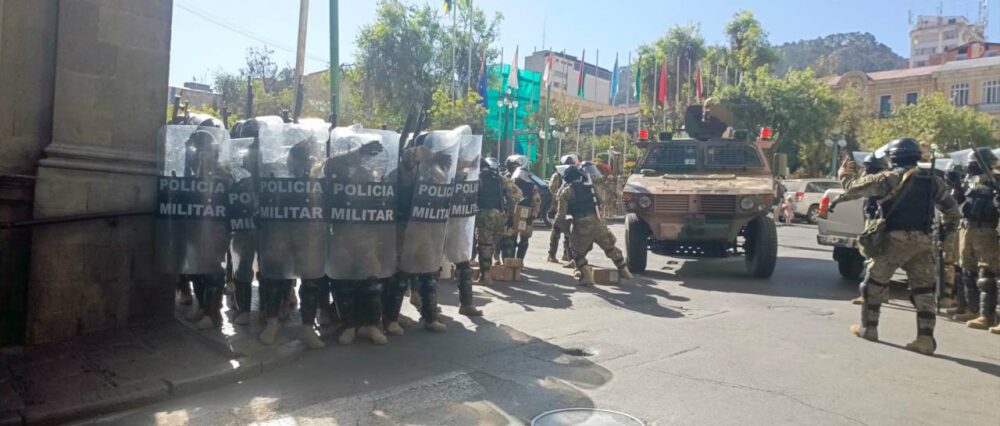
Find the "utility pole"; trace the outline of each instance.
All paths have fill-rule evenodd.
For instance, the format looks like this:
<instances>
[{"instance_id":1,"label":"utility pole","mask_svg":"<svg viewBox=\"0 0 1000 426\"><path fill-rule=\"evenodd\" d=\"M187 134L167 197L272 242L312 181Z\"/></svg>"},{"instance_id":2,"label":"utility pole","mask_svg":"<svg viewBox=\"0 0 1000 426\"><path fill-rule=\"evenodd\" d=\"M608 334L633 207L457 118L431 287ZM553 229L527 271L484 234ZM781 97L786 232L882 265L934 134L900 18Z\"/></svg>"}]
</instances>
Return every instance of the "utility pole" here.
<instances>
[{"instance_id":1,"label":"utility pole","mask_svg":"<svg viewBox=\"0 0 1000 426\"><path fill-rule=\"evenodd\" d=\"M330 112L331 126L336 126L339 118L340 80L339 51L339 0L330 0L330 62L329 66L330 76Z\"/></svg>"},{"instance_id":2,"label":"utility pole","mask_svg":"<svg viewBox=\"0 0 1000 426\"><path fill-rule=\"evenodd\" d=\"M297 122L302 110L303 98L303 80L307 28L308 16L309 0L300 0L300 9L296 64L296 94L293 115L293 122Z\"/></svg>"}]
</instances>

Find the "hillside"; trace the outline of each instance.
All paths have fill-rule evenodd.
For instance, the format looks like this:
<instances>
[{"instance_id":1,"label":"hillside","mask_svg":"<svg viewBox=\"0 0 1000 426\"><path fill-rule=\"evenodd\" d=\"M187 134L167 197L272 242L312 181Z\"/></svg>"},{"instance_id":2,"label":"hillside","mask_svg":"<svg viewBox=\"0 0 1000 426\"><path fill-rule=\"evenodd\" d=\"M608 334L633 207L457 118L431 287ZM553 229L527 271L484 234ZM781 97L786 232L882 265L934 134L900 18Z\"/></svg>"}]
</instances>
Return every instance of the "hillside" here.
<instances>
[{"instance_id":1,"label":"hillside","mask_svg":"<svg viewBox=\"0 0 1000 426\"><path fill-rule=\"evenodd\" d=\"M776 74L783 75L791 69L803 69L810 67L820 76L840 74L856 70L871 72L907 67L906 59L893 52L888 46L877 41L871 33L838 33L815 39L787 43L774 47L780 61L773 67Z\"/></svg>"}]
</instances>

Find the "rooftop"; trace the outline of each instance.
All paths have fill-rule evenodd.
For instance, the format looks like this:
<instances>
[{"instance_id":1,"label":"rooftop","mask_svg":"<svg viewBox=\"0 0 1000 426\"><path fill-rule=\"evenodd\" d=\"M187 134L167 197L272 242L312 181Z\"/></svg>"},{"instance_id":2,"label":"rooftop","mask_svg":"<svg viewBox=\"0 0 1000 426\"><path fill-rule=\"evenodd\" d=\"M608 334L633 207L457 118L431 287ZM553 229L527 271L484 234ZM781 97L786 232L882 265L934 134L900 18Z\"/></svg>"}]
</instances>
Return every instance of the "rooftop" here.
<instances>
[{"instance_id":1,"label":"rooftop","mask_svg":"<svg viewBox=\"0 0 1000 426\"><path fill-rule=\"evenodd\" d=\"M912 77L926 76L930 75L942 66L935 65L933 66L928 66L902 69L868 73L867 74L868 78L874 81L905 78Z\"/></svg>"},{"instance_id":2,"label":"rooftop","mask_svg":"<svg viewBox=\"0 0 1000 426\"><path fill-rule=\"evenodd\" d=\"M981 67L1000 66L1000 56L995 56L993 57L987 57L974 59L970 59L954 61L938 66L935 72L939 72L963 70L977 68Z\"/></svg>"}]
</instances>

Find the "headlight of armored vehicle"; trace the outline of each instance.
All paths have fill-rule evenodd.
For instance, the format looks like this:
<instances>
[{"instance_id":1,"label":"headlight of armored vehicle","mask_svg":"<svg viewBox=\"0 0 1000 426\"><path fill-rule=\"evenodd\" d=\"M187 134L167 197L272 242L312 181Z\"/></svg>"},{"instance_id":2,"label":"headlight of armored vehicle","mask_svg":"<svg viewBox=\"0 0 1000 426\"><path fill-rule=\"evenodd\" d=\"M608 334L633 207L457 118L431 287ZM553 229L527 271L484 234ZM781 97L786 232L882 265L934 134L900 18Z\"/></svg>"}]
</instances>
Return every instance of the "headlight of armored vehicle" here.
<instances>
[{"instance_id":1,"label":"headlight of armored vehicle","mask_svg":"<svg viewBox=\"0 0 1000 426\"><path fill-rule=\"evenodd\" d=\"M650 197L646 195L643 195L637 198L639 199L637 200L639 207L644 208L642 209L647 209L652 205L652 201Z\"/></svg>"},{"instance_id":2,"label":"headlight of armored vehicle","mask_svg":"<svg viewBox=\"0 0 1000 426\"><path fill-rule=\"evenodd\" d=\"M740 199L740 209L747 211L752 210L755 206L755 199L751 196L745 196Z\"/></svg>"}]
</instances>

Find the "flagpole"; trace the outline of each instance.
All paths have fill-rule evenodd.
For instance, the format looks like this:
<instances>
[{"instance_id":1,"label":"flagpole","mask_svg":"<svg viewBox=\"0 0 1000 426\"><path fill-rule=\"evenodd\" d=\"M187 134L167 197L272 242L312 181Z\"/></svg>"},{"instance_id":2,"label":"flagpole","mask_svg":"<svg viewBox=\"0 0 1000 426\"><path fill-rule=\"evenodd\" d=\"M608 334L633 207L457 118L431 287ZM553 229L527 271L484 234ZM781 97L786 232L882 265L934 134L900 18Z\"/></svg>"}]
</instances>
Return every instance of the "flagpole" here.
<instances>
[{"instance_id":1,"label":"flagpole","mask_svg":"<svg viewBox=\"0 0 1000 426\"><path fill-rule=\"evenodd\" d=\"M637 71L634 75L634 77L637 81L636 85L637 89L635 94L637 98L637 105L638 109L637 114L637 134L642 128L642 110L641 112L642 104L642 100L641 91L642 87L641 76L641 65L642 55L640 51L639 58L637 64Z\"/></svg>"},{"instance_id":2,"label":"flagpole","mask_svg":"<svg viewBox=\"0 0 1000 426\"><path fill-rule=\"evenodd\" d=\"M686 57L687 63L687 67L689 88L688 95L688 102L690 105L691 101L692 95L692 89L691 91L692 85L691 65L691 61L690 57Z\"/></svg>"},{"instance_id":3,"label":"flagpole","mask_svg":"<svg viewBox=\"0 0 1000 426\"><path fill-rule=\"evenodd\" d=\"M619 171L624 168L625 151L629 135L628 130L629 119L629 115L630 95L626 92L626 98L624 116L624 135L622 155L622 161L620 166ZM630 68L630 72L633 78L635 78L635 74L632 69L631 62L631 53L630 51L628 59Z\"/></svg>"},{"instance_id":4,"label":"flagpole","mask_svg":"<svg viewBox=\"0 0 1000 426\"><path fill-rule=\"evenodd\" d=\"M468 0L467 20L467 28L469 39L469 43L467 69L467 92L471 91L471 76L472 54L474 47L474 38L472 32L473 0Z\"/></svg>"},{"instance_id":5,"label":"flagpole","mask_svg":"<svg viewBox=\"0 0 1000 426\"><path fill-rule=\"evenodd\" d=\"M548 75L543 75L546 81L544 83L546 87L545 116L543 123L543 134L545 137L541 143L542 152L541 155L541 172L543 176L547 173L548 153L547 147L550 143L551 137L551 126L549 125L550 113L549 104L550 106L551 92L551 57L552 53L550 48L546 57L546 70Z\"/></svg>"},{"instance_id":6,"label":"flagpole","mask_svg":"<svg viewBox=\"0 0 1000 426\"><path fill-rule=\"evenodd\" d=\"M456 96L455 76L457 68L457 15L457 7L451 7L451 11L453 19L452 34L453 39L452 46L451 59L452 63L450 79L451 97L453 105L455 104Z\"/></svg>"}]
</instances>

